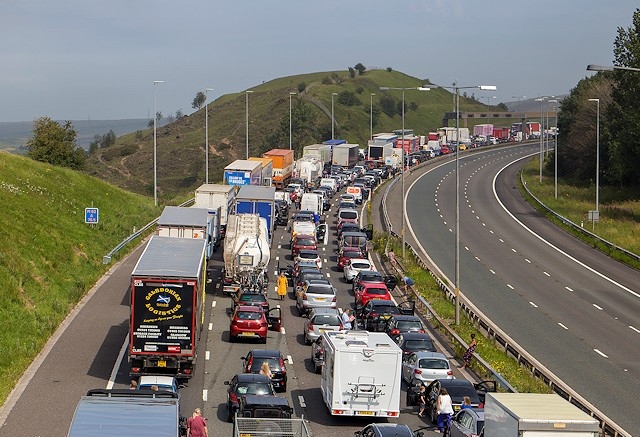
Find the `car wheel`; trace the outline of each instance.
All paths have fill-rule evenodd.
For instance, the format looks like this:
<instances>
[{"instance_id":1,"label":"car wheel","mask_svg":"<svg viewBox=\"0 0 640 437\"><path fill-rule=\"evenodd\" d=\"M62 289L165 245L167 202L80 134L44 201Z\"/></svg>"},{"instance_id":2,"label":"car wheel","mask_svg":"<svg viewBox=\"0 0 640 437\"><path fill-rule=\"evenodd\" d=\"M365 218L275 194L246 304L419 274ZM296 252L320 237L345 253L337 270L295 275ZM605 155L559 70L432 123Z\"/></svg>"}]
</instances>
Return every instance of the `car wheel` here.
<instances>
[{"instance_id":1,"label":"car wheel","mask_svg":"<svg viewBox=\"0 0 640 437\"><path fill-rule=\"evenodd\" d=\"M231 334L229 338L231 343L232 343L236 342L237 338L233 336Z\"/></svg>"},{"instance_id":2,"label":"car wheel","mask_svg":"<svg viewBox=\"0 0 640 437\"><path fill-rule=\"evenodd\" d=\"M317 364L315 360L315 359L312 358L312 360L314 372L316 374L321 373L319 372L320 368Z\"/></svg>"}]
</instances>

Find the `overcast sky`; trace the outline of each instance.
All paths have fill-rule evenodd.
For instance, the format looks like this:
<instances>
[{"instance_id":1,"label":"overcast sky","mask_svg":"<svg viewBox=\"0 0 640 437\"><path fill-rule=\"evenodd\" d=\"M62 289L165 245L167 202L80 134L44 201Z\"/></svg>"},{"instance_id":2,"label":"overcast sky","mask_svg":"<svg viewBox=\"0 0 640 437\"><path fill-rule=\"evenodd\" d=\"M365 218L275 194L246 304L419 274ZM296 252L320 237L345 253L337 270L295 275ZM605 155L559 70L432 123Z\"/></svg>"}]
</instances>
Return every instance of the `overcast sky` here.
<instances>
[{"instance_id":1,"label":"overcast sky","mask_svg":"<svg viewBox=\"0 0 640 437\"><path fill-rule=\"evenodd\" d=\"M211 88L210 101L223 94L241 91L277 77L320 71L345 70L361 61L367 68L389 68L447 86L456 80L460 86L487 84L498 86L498 92L474 92L477 97L496 95L491 103L518 100L513 97L567 94L587 74L586 64L612 64L613 46L618 27L629 28L638 1L623 0L540 0L533 2L506 0L189 0L110 0L106 1L76 0L0 0L0 121L30 121L43 115L59 120L146 118L153 112L153 80L167 81L157 86L157 109L167 115L180 111L192 113L191 103L197 91Z\"/></svg>"}]
</instances>

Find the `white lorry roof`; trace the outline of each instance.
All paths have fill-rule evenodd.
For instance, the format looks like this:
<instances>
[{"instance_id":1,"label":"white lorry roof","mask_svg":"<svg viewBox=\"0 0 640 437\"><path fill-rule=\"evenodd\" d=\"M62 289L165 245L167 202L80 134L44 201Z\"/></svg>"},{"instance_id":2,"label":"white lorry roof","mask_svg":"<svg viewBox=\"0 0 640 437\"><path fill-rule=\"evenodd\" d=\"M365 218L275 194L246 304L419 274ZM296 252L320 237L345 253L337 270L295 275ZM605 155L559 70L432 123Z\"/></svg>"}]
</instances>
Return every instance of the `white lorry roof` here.
<instances>
[{"instance_id":1,"label":"white lorry roof","mask_svg":"<svg viewBox=\"0 0 640 437\"><path fill-rule=\"evenodd\" d=\"M166 237L154 235L149 241L144 251L133 270L132 276L159 277L171 277L192 278L196 279L200 277L202 273L202 264L204 260L205 247L207 242L203 239L189 239Z\"/></svg>"},{"instance_id":2,"label":"white lorry roof","mask_svg":"<svg viewBox=\"0 0 640 437\"><path fill-rule=\"evenodd\" d=\"M516 417L522 422L533 422L538 423L543 422L552 423L556 422L571 423L593 423L597 426L598 421L558 395L554 394L520 393L487 393L487 398L492 397L504 409L508 411Z\"/></svg>"},{"instance_id":3,"label":"white lorry roof","mask_svg":"<svg viewBox=\"0 0 640 437\"><path fill-rule=\"evenodd\" d=\"M206 209L198 208L192 208L172 206L166 206L158 219L158 226L197 226L206 227L208 220L208 212Z\"/></svg>"},{"instance_id":4,"label":"white lorry roof","mask_svg":"<svg viewBox=\"0 0 640 437\"><path fill-rule=\"evenodd\" d=\"M387 349L394 352L402 352L399 347L386 333L382 332L352 331L338 331L328 332L327 338L336 350L346 350L361 349L365 348L382 350Z\"/></svg>"}]
</instances>

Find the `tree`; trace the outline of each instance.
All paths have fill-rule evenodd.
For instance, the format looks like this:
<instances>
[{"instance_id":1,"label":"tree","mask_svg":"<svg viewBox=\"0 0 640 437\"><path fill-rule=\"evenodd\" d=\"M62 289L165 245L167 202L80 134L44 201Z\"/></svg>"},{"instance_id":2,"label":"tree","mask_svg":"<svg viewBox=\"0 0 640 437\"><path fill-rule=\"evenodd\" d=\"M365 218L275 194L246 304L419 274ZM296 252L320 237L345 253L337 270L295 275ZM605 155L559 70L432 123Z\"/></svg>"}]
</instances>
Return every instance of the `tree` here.
<instances>
[{"instance_id":1,"label":"tree","mask_svg":"<svg viewBox=\"0 0 640 437\"><path fill-rule=\"evenodd\" d=\"M387 93L383 93L380 99L380 106L382 110L387 116L392 117L397 113L397 103L395 98Z\"/></svg>"},{"instance_id":2,"label":"tree","mask_svg":"<svg viewBox=\"0 0 640 437\"><path fill-rule=\"evenodd\" d=\"M337 101L341 104L347 106L354 106L361 105L362 103L354 93L350 91L344 90L338 94Z\"/></svg>"},{"instance_id":3,"label":"tree","mask_svg":"<svg viewBox=\"0 0 640 437\"><path fill-rule=\"evenodd\" d=\"M361 63L359 63L354 66L355 70L357 70L359 75L363 75L365 73L366 69L366 67Z\"/></svg>"},{"instance_id":4,"label":"tree","mask_svg":"<svg viewBox=\"0 0 640 437\"><path fill-rule=\"evenodd\" d=\"M357 94L362 94L364 92L364 88L361 86L356 87L356 90L355 90Z\"/></svg>"},{"instance_id":5,"label":"tree","mask_svg":"<svg viewBox=\"0 0 640 437\"><path fill-rule=\"evenodd\" d=\"M387 72L392 72L393 71L392 67L387 67Z\"/></svg>"},{"instance_id":6,"label":"tree","mask_svg":"<svg viewBox=\"0 0 640 437\"><path fill-rule=\"evenodd\" d=\"M204 92L200 91L198 91L192 102L192 108L197 110L201 109L204 104L206 101L206 96Z\"/></svg>"},{"instance_id":7,"label":"tree","mask_svg":"<svg viewBox=\"0 0 640 437\"><path fill-rule=\"evenodd\" d=\"M301 93L306 90L307 84L304 82L302 82L298 84L297 87L298 92Z\"/></svg>"},{"instance_id":8,"label":"tree","mask_svg":"<svg viewBox=\"0 0 640 437\"><path fill-rule=\"evenodd\" d=\"M77 133L71 122L67 121L63 125L45 116L34 121L34 137L29 140L26 145L27 149L27 156L38 161L79 170L84 167L85 159L85 151L76 145Z\"/></svg>"},{"instance_id":9,"label":"tree","mask_svg":"<svg viewBox=\"0 0 640 437\"><path fill-rule=\"evenodd\" d=\"M356 74L356 70L352 67L349 67L348 69L350 78L355 78Z\"/></svg>"},{"instance_id":10,"label":"tree","mask_svg":"<svg viewBox=\"0 0 640 437\"><path fill-rule=\"evenodd\" d=\"M409 109L413 110L411 111L416 111L418 109L418 105L415 101L411 101L409 104Z\"/></svg>"},{"instance_id":11,"label":"tree","mask_svg":"<svg viewBox=\"0 0 640 437\"><path fill-rule=\"evenodd\" d=\"M509 110L506 104L502 102L498 104L497 107L503 111L508 112Z\"/></svg>"},{"instance_id":12,"label":"tree","mask_svg":"<svg viewBox=\"0 0 640 437\"><path fill-rule=\"evenodd\" d=\"M179 109L175 112L175 119L178 120L182 119L184 116L183 110Z\"/></svg>"},{"instance_id":13,"label":"tree","mask_svg":"<svg viewBox=\"0 0 640 437\"><path fill-rule=\"evenodd\" d=\"M364 112L368 115L366 116L372 116L372 125L373 127L377 126L379 118L381 111L379 106L375 105L372 107L368 105L367 104L364 108Z\"/></svg>"}]
</instances>

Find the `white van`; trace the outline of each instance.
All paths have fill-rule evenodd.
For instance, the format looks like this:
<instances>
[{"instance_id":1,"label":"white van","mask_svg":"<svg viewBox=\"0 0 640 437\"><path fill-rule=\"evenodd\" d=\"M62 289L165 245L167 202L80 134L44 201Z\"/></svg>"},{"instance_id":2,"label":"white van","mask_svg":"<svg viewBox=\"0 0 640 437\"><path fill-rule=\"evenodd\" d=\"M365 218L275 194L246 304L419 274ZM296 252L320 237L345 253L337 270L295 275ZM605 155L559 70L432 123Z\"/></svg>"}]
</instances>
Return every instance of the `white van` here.
<instances>
[{"instance_id":1,"label":"white van","mask_svg":"<svg viewBox=\"0 0 640 437\"><path fill-rule=\"evenodd\" d=\"M330 187L333 191L335 193L339 190L338 183L336 179L330 178L321 178L319 186L326 186Z\"/></svg>"},{"instance_id":2,"label":"white van","mask_svg":"<svg viewBox=\"0 0 640 437\"><path fill-rule=\"evenodd\" d=\"M323 198L321 195L314 193L303 193L300 204L300 210L306 210L311 211L319 215L323 214Z\"/></svg>"}]
</instances>

